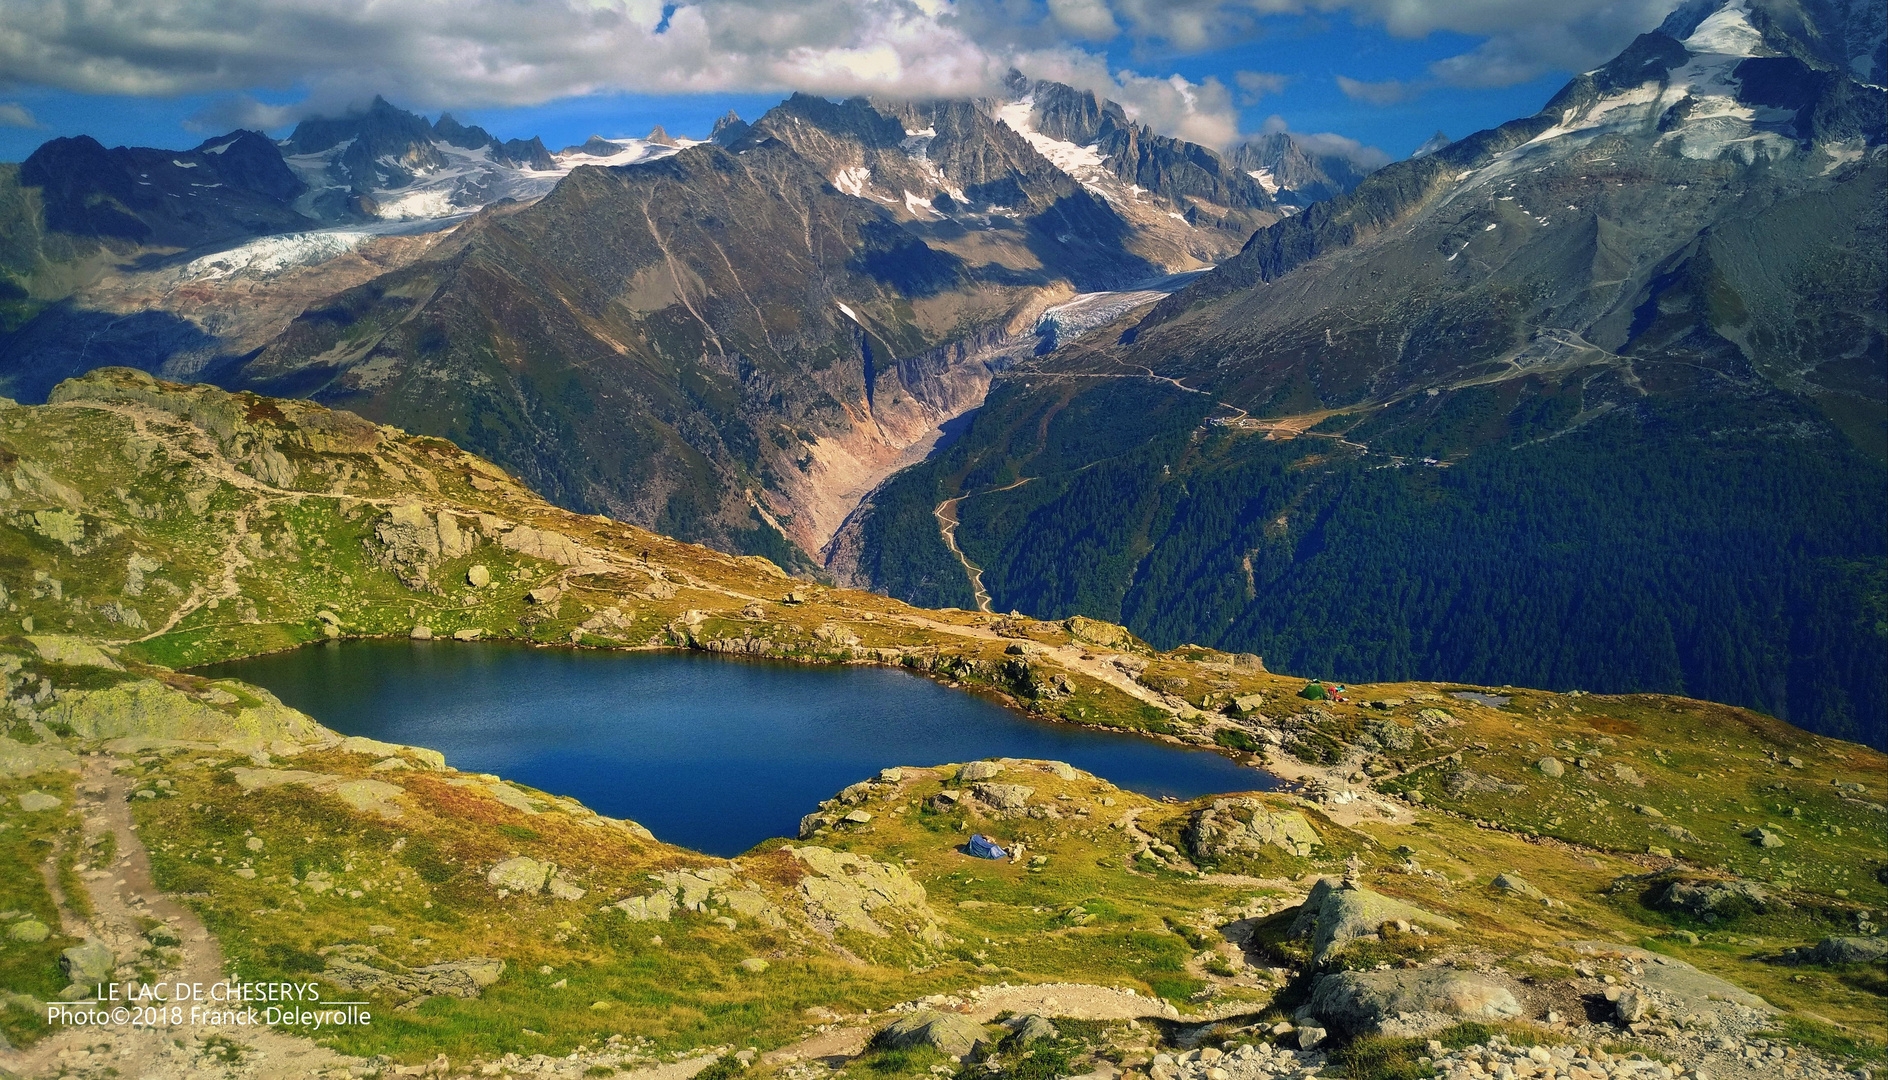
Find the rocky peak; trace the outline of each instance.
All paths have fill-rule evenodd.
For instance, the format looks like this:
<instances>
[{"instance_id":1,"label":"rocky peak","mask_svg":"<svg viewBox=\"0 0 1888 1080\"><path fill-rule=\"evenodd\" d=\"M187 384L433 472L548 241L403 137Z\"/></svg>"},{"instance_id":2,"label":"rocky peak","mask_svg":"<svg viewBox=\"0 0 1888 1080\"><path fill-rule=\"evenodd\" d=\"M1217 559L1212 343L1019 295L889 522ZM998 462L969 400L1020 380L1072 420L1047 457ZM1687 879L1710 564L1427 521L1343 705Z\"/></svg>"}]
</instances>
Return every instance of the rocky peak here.
<instances>
[{"instance_id":1,"label":"rocky peak","mask_svg":"<svg viewBox=\"0 0 1888 1080\"><path fill-rule=\"evenodd\" d=\"M745 135L752 127L731 109L727 114L718 119L713 126L709 140L717 144L725 146L732 145Z\"/></svg>"}]
</instances>

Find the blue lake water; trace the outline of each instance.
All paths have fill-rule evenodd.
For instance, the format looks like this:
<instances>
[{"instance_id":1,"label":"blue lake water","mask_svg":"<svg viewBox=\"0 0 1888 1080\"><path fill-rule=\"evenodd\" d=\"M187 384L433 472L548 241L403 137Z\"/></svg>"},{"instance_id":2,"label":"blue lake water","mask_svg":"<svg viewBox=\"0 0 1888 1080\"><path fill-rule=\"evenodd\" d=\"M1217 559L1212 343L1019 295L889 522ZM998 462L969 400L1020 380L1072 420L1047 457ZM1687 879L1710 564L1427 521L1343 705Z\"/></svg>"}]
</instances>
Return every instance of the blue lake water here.
<instances>
[{"instance_id":1,"label":"blue lake water","mask_svg":"<svg viewBox=\"0 0 1888 1080\"><path fill-rule=\"evenodd\" d=\"M1210 751L1185 749L1143 738L1033 720L986 699L892 668L815 666L736 660L689 653L610 653L487 643L361 641L330 643L198 669L198 674L259 684L338 732L440 750L455 769L494 774L580 801L599 812L640 822L665 841L728 857L770 837L795 835L799 819L841 788L891 765L922 766L1000 756L1062 760L1137 793L1186 799L1212 793L1271 789L1273 777Z\"/></svg>"}]
</instances>

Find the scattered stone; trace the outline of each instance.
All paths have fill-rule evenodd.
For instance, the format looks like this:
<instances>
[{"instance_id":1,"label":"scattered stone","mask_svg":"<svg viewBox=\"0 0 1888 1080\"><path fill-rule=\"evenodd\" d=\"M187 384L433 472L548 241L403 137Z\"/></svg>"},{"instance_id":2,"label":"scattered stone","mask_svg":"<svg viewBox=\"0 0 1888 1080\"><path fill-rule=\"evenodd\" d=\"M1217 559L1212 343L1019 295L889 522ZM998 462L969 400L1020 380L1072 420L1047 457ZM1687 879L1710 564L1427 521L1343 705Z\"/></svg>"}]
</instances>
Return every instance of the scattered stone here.
<instances>
[{"instance_id":1,"label":"scattered stone","mask_svg":"<svg viewBox=\"0 0 1888 1080\"><path fill-rule=\"evenodd\" d=\"M991 779L1001 774L1005 767L1002 763L991 761L975 761L960 766L956 778L961 782L970 782Z\"/></svg>"},{"instance_id":2,"label":"scattered stone","mask_svg":"<svg viewBox=\"0 0 1888 1080\"><path fill-rule=\"evenodd\" d=\"M1744 834L1747 838L1751 839L1754 845L1766 849L1772 849L1784 846L1784 839L1777 831L1762 827L1755 827Z\"/></svg>"},{"instance_id":3,"label":"scattered stone","mask_svg":"<svg viewBox=\"0 0 1888 1080\"><path fill-rule=\"evenodd\" d=\"M871 822L875 816L868 812L860 809L855 809L846 814L841 820L848 823L862 825Z\"/></svg>"},{"instance_id":4,"label":"scattered stone","mask_svg":"<svg viewBox=\"0 0 1888 1080\"><path fill-rule=\"evenodd\" d=\"M550 894L557 899L567 901L582 900L588 891L571 883L561 876L553 875L550 879L547 887Z\"/></svg>"},{"instance_id":5,"label":"scattered stone","mask_svg":"<svg viewBox=\"0 0 1888 1080\"><path fill-rule=\"evenodd\" d=\"M421 624L413 626L409 632L409 638L413 640L431 640L433 637L433 631L426 625Z\"/></svg>"},{"instance_id":6,"label":"scattered stone","mask_svg":"<svg viewBox=\"0 0 1888 1080\"><path fill-rule=\"evenodd\" d=\"M21 808L28 812L36 812L55 809L62 805L62 801L58 797L35 790L27 791L18 797Z\"/></svg>"},{"instance_id":7,"label":"scattered stone","mask_svg":"<svg viewBox=\"0 0 1888 1080\"><path fill-rule=\"evenodd\" d=\"M482 635L483 631L477 628L466 628L454 631L452 635L454 640L462 642L473 642L479 640Z\"/></svg>"},{"instance_id":8,"label":"scattered stone","mask_svg":"<svg viewBox=\"0 0 1888 1080\"><path fill-rule=\"evenodd\" d=\"M1550 778L1557 779L1562 777L1565 772L1565 766L1558 758L1551 756L1540 758L1536 766L1539 772Z\"/></svg>"},{"instance_id":9,"label":"scattered stone","mask_svg":"<svg viewBox=\"0 0 1888 1080\"><path fill-rule=\"evenodd\" d=\"M739 962L739 967L747 972L757 974L764 972L768 969L769 965L766 960L756 957L750 957Z\"/></svg>"},{"instance_id":10,"label":"scattered stone","mask_svg":"<svg viewBox=\"0 0 1888 1080\"><path fill-rule=\"evenodd\" d=\"M483 588L489 585L491 581L491 576L488 568L482 564L476 564L469 567L466 577L467 583L474 588Z\"/></svg>"}]
</instances>

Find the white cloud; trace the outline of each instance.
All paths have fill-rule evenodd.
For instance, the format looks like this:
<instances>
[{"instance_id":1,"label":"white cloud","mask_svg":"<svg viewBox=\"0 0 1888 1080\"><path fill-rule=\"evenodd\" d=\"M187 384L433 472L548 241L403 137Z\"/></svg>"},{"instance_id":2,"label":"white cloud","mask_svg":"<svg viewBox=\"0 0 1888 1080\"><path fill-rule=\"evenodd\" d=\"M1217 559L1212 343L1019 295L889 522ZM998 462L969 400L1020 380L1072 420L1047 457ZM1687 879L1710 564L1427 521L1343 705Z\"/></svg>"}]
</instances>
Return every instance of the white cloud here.
<instances>
[{"instance_id":1,"label":"white cloud","mask_svg":"<svg viewBox=\"0 0 1888 1080\"><path fill-rule=\"evenodd\" d=\"M1253 104L1266 95L1281 93L1290 82L1290 76L1280 73L1244 70L1234 73L1234 81L1240 90L1240 103L1246 105Z\"/></svg>"},{"instance_id":2,"label":"white cloud","mask_svg":"<svg viewBox=\"0 0 1888 1080\"><path fill-rule=\"evenodd\" d=\"M1420 96L1427 88L1426 84L1393 79L1375 82L1361 81L1340 75L1335 77L1336 84L1344 95L1352 100L1375 106L1386 106L1403 103Z\"/></svg>"},{"instance_id":3,"label":"white cloud","mask_svg":"<svg viewBox=\"0 0 1888 1080\"><path fill-rule=\"evenodd\" d=\"M1356 164L1366 171L1378 169L1392 162L1392 157L1381 149L1335 133L1313 133L1291 132L1288 123L1282 116L1275 114L1267 118L1260 131L1265 134L1289 132L1298 143L1310 153L1344 158Z\"/></svg>"},{"instance_id":4,"label":"white cloud","mask_svg":"<svg viewBox=\"0 0 1888 1080\"><path fill-rule=\"evenodd\" d=\"M1047 0L1048 10L1055 23L1070 34L1086 41L1105 42L1119 35L1120 29L1106 3L1101 0Z\"/></svg>"},{"instance_id":5,"label":"white cloud","mask_svg":"<svg viewBox=\"0 0 1888 1080\"><path fill-rule=\"evenodd\" d=\"M1062 82L1119 103L1130 118L1159 132L1218 149L1237 140L1239 118L1229 87L1214 77L1195 83L1177 75L1163 77L1142 75L1130 70L1110 72L1101 58L1077 49L1062 49L1019 55L1015 64L1028 77Z\"/></svg>"},{"instance_id":6,"label":"white cloud","mask_svg":"<svg viewBox=\"0 0 1888 1080\"><path fill-rule=\"evenodd\" d=\"M0 127L37 128L41 126L29 109L16 102L0 102Z\"/></svg>"},{"instance_id":7,"label":"white cloud","mask_svg":"<svg viewBox=\"0 0 1888 1080\"><path fill-rule=\"evenodd\" d=\"M0 86L44 86L86 93L162 96L224 93L233 96L204 115L270 128L305 112L333 110L378 92L409 107L426 110L525 105L590 93L775 92L802 90L828 95L963 96L994 92L1010 66L1078 68L1093 75L1084 84L1110 94L1156 129L1219 145L1237 135L1234 93L1214 79L1199 82L1108 69L1093 44L1126 38L1139 57L1215 49L1262 34L1266 15L1339 13L1406 37L1446 31L1484 38L1475 50L1435 63L1429 78L1452 85L1500 85L1534 77L1544 70L1593 67L1657 21L1675 0L1301 0L694 0L675 6L650 0L7 0L0 4ZM1236 85L1245 104L1275 90L1267 73L1249 72ZM306 100L291 108L263 105L241 94L305 91ZM1414 92L1421 86L1353 83L1364 100Z\"/></svg>"}]
</instances>

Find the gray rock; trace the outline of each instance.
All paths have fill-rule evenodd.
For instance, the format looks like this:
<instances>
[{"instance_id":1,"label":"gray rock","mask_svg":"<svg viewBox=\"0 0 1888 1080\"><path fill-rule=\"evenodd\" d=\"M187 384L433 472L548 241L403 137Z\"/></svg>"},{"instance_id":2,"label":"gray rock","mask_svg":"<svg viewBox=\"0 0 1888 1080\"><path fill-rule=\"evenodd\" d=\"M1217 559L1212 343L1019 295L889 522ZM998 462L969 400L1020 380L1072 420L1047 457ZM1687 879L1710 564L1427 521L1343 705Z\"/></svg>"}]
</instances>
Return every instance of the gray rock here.
<instances>
[{"instance_id":1,"label":"gray rock","mask_svg":"<svg viewBox=\"0 0 1888 1080\"><path fill-rule=\"evenodd\" d=\"M101 942L94 939L63 950L58 961L61 970L71 984L86 987L110 979L115 966L115 959L111 950Z\"/></svg>"},{"instance_id":2,"label":"gray rock","mask_svg":"<svg viewBox=\"0 0 1888 1080\"><path fill-rule=\"evenodd\" d=\"M560 900L571 901L581 900L588 891L571 883L559 875L553 875L549 880L547 888L553 897Z\"/></svg>"},{"instance_id":3,"label":"gray rock","mask_svg":"<svg viewBox=\"0 0 1888 1080\"><path fill-rule=\"evenodd\" d=\"M1299 1049L1304 1050L1311 1050L1324 1041L1328 1033L1326 1028L1315 1025L1306 1025L1292 1029L1292 1034Z\"/></svg>"},{"instance_id":4,"label":"gray rock","mask_svg":"<svg viewBox=\"0 0 1888 1080\"><path fill-rule=\"evenodd\" d=\"M1260 800L1248 798L1217 799L1208 807L1194 813L1182 835L1195 860L1213 860L1229 856L1257 854L1270 847L1298 856L1308 855L1322 841L1305 816L1298 811L1277 809Z\"/></svg>"},{"instance_id":5,"label":"gray rock","mask_svg":"<svg viewBox=\"0 0 1888 1080\"><path fill-rule=\"evenodd\" d=\"M1313 961L1320 964L1350 941L1365 935L1377 933L1383 924L1400 919L1438 929L1453 931L1460 928L1456 922L1363 888L1345 886L1341 879L1323 877L1314 886L1288 931L1291 937L1312 939L1314 948Z\"/></svg>"},{"instance_id":6,"label":"gray rock","mask_svg":"<svg viewBox=\"0 0 1888 1080\"><path fill-rule=\"evenodd\" d=\"M8 931L8 938L16 943L35 944L43 942L51 935L47 925L34 918L26 918L14 924Z\"/></svg>"},{"instance_id":7,"label":"gray rock","mask_svg":"<svg viewBox=\"0 0 1888 1080\"><path fill-rule=\"evenodd\" d=\"M490 584L491 576L487 567L481 564L475 564L468 569L466 577L468 584L475 588L483 588Z\"/></svg>"},{"instance_id":8,"label":"gray rock","mask_svg":"<svg viewBox=\"0 0 1888 1080\"><path fill-rule=\"evenodd\" d=\"M1753 910L1760 912L1767 910L1776 902L1762 886L1754 882L1733 879L1723 881L1673 882L1651 902L1655 908L1672 911L1681 911L1700 917L1707 915L1721 917Z\"/></svg>"},{"instance_id":9,"label":"gray rock","mask_svg":"<svg viewBox=\"0 0 1888 1080\"><path fill-rule=\"evenodd\" d=\"M875 1046L885 1049L911 1049L930 1047L950 1056L959 1057L969 1054L980 1044L987 1040L982 1026L966 1015L925 1010L903 1017L880 1031L872 1040Z\"/></svg>"},{"instance_id":10,"label":"gray rock","mask_svg":"<svg viewBox=\"0 0 1888 1080\"><path fill-rule=\"evenodd\" d=\"M1035 789L1027 786L1012 784L976 783L972 790L976 798L992 807L1003 810L1016 810L1024 808Z\"/></svg>"},{"instance_id":11,"label":"gray rock","mask_svg":"<svg viewBox=\"0 0 1888 1080\"><path fill-rule=\"evenodd\" d=\"M1013 1020L1010 1024L1012 1031L1011 1039L1017 1047L1024 1047L1036 1042L1057 1039L1061 1032L1045 1017L1035 1014L1029 1014Z\"/></svg>"},{"instance_id":12,"label":"gray rock","mask_svg":"<svg viewBox=\"0 0 1888 1080\"><path fill-rule=\"evenodd\" d=\"M447 996L464 999L477 998L482 990L496 982L505 970L505 962L501 959L478 957L442 962L408 969L383 957L375 949L358 946L328 957L324 975L343 989L410 999L432 996Z\"/></svg>"},{"instance_id":13,"label":"gray rock","mask_svg":"<svg viewBox=\"0 0 1888 1080\"><path fill-rule=\"evenodd\" d=\"M36 812L59 808L63 802L57 797L35 790L29 790L18 797L22 809L28 812Z\"/></svg>"},{"instance_id":14,"label":"gray rock","mask_svg":"<svg viewBox=\"0 0 1888 1080\"><path fill-rule=\"evenodd\" d=\"M963 765L958 769L957 779L961 782L970 782L991 779L1001 774L1005 767L1002 763L991 761L975 761Z\"/></svg>"},{"instance_id":15,"label":"gray rock","mask_svg":"<svg viewBox=\"0 0 1888 1080\"><path fill-rule=\"evenodd\" d=\"M415 625L409 632L409 638L413 640L431 640L434 636L432 631L428 626L422 625Z\"/></svg>"},{"instance_id":16,"label":"gray rock","mask_svg":"<svg viewBox=\"0 0 1888 1080\"><path fill-rule=\"evenodd\" d=\"M1516 873L1508 872L1497 875L1492 883L1495 888L1540 901L1549 900L1546 894Z\"/></svg>"},{"instance_id":17,"label":"gray rock","mask_svg":"<svg viewBox=\"0 0 1888 1080\"><path fill-rule=\"evenodd\" d=\"M1613 998L1613 1006L1616 1020L1623 1025L1630 1025L1644 1020L1651 1012L1651 1004L1646 995L1636 989L1628 987L1620 990Z\"/></svg>"},{"instance_id":18,"label":"gray rock","mask_svg":"<svg viewBox=\"0 0 1888 1080\"><path fill-rule=\"evenodd\" d=\"M1872 962L1888 957L1888 937L1833 936L1822 939L1811 954L1816 962L1828 964L1847 964Z\"/></svg>"},{"instance_id":19,"label":"gray rock","mask_svg":"<svg viewBox=\"0 0 1888 1080\"><path fill-rule=\"evenodd\" d=\"M1758 827L1750 830L1744 834L1747 838L1751 839L1754 845L1763 848L1772 849L1784 846L1783 837L1776 831L1762 827Z\"/></svg>"},{"instance_id":20,"label":"gray rock","mask_svg":"<svg viewBox=\"0 0 1888 1080\"><path fill-rule=\"evenodd\" d=\"M1563 776L1565 772L1565 766L1557 757L1547 756L1538 761L1536 767L1544 776L1557 779Z\"/></svg>"},{"instance_id":21,"label":"gray rock","mask_svg":"<svg viewBox=\"0 0 1888 1080\"><path fill-rule=\"evenodd\" d=\"M1519 1018L1524 1010L1509 988L1480 974L1447 968L1337 973L1319 977L1313 986L1308 1010L1330 1027L1351 1034L1387 1033L1403 1037L1441 1029L1463 1020L1502 1020Z\"/></svg>"},{"instance_id":22,"label":"gray rock","mask_svg":"<svg viewBox=\"0 0 1888 1080\"><path fill-rule=\"evenodd\" d=\"M758 957L751 957L742 960L738 965L741 969L750 973L757 974L765 972L769 966L768 962Z\"/></svg>"},{"instance_id":23,"label":"gray rock","mask_svg":"<svg viewBox=\"0 0 1888 1080\"><path fill-rule=\"evenodd\" d=\"M555 870L555 865L546 863L527 857L519 856L502 861L491 868L486 875L489 883L496 887L508 890L514 893L537 894L543 890L547 880Z\"/></svg>"}]
</instances>

